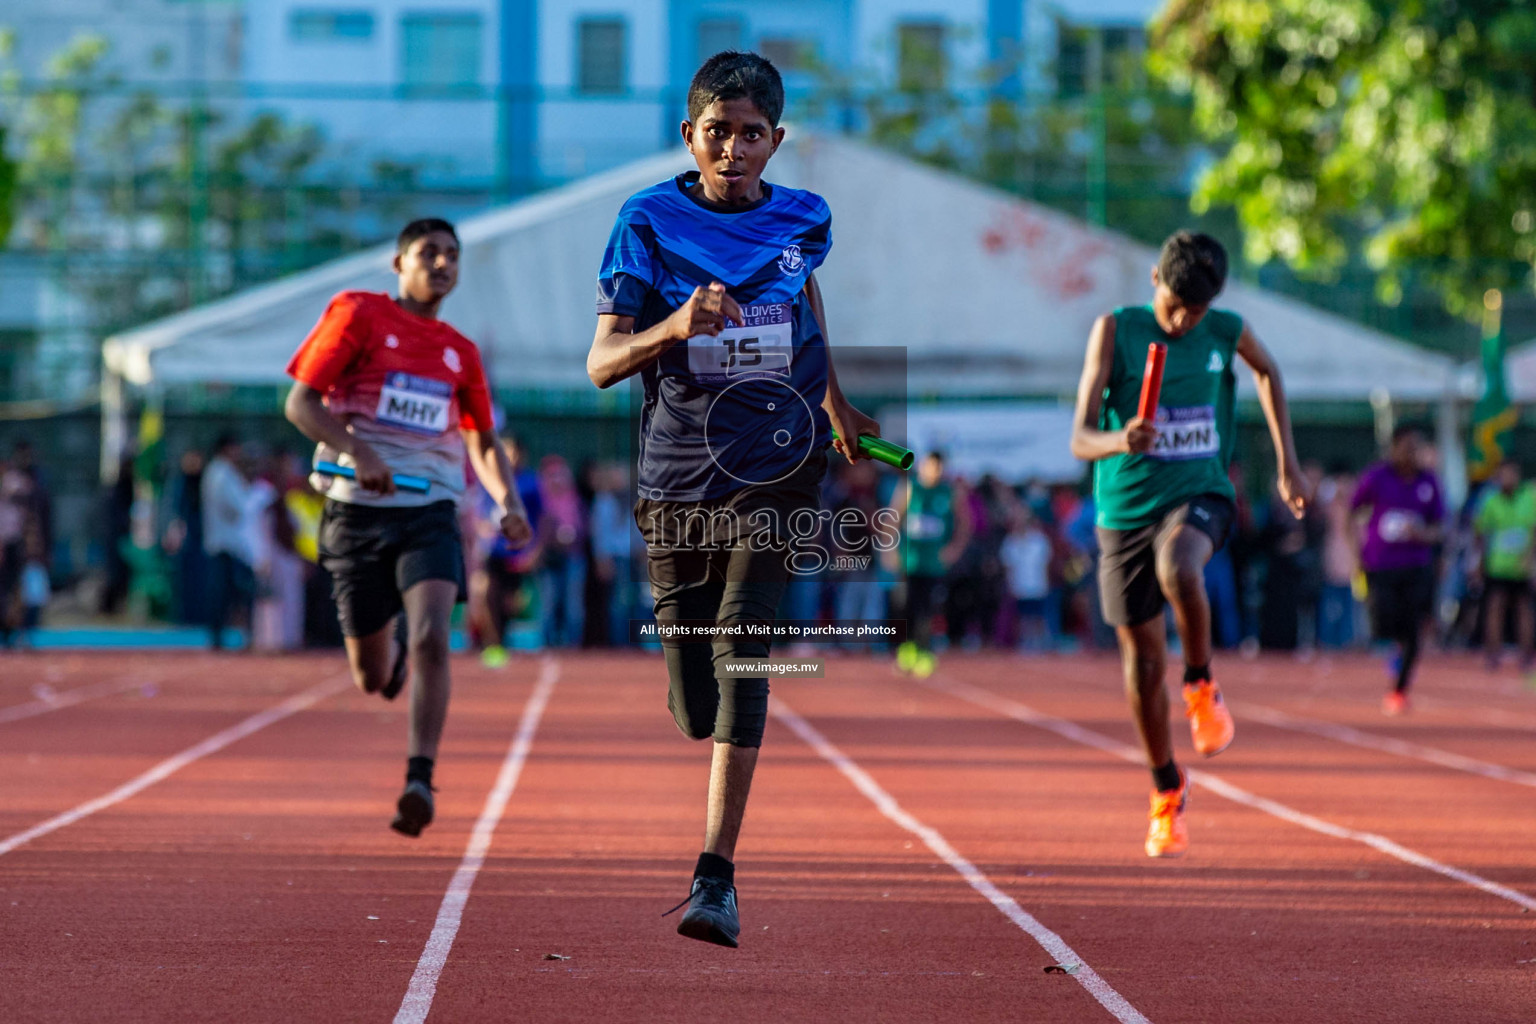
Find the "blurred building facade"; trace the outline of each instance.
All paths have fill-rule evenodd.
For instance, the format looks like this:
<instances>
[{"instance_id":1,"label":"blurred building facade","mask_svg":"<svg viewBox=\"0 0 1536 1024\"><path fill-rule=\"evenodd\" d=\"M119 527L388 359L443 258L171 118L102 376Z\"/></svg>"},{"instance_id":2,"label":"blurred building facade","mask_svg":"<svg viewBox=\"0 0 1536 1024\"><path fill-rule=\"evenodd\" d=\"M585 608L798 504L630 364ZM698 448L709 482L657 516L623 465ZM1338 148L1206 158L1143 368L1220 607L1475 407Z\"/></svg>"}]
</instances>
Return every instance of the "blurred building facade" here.
<instances>
[{"instance_id":1,"label":"blurred building facade","mask_svg":"<svg viewBox=\"0 0 1536 1024\"><path fill-rule=\"evenodd\" d=\"M21 166L10 244L0 257L0 448L23 436L39 440L55 469L62 537L73 537L75 565L98 560L85 554L98 472L101 339L111 333L328 260L384 237L405 219L428 212L457 217L676 146L689 78L702 58L723 48L758 49L781 66L791 95L789 117L799 124L862 135L872 106L953 102L973 112L999 96L1031 109L1082 96L1120 53L1137 53L1156 0L460 0L52 0L0 5L0 118L6 153ZM268 430L276 393L209 386L162 398L172 435L205 438L213 424L244 416ZM68 141L52 163L39 160L31 143L40 128Z\"/></svg>"},{"instance_id":2,"label":"blurred building facade","mask_svg":"<svg viewBox=\"0 0 1536 1024\"><path fill-rule=\"evenodd\" d=\"M66 396L74 403L89 401L100 335L323 261L386 235L401 220L427 208L454 218L675 146L690 77L703 58L724 48L753 48L771 57L786 75L792 121L834 131L864 134L872 120L938 101L955 103L977 125L988 101L1002 96L1024 109L1081 97L1125 67L1139 68L1144 27L1157 0L452 0L54 0L0 10L0 122L7 152L24 159L38 130L68 137L68 158L41 169L24 167L10 249L0 256L9 286L0 298L0 402ZM81 99L76 125L52 97L71 91Z\"/></svg>"},{"instance_id":3,"label":"blurred building facade","mask_svg":"<svg viewBox=\"0 0 1536 1024\"><path fill-rule=\"evenodd\" d=\"M97 35L109 40L115 54L135 70L135 80L164 83L200 81L229 84L241 80L244 49L244 24L247 11L263 5L247 0L49 0L39 3L9 3L0 8L0 28L12 33L12 55L17 71L29 79L46 73L48 62L83 35Z\"/></svg>"},{"instance_id":4,"label":"blurred building facade","mask_svg":"<svg viewBox=\"0 0 1536 1024\"><path fill-rule=\"evenodd\" d=\"M490 180L506 196L624 164L675 142L689 79L702 59L722 49L752 48L776 61L793 96L899 90L1007 91L1020 94L1082 91L1116 53L1139 53L1145 24L1158 0L735 0L270 0L246 5L242 71L249 103L318 124L337 145L365 161L378 156L417 162L428 180ZM823 102L792 116L837 128L854 128L848 110Z\"/></svg>"}]
</instances>

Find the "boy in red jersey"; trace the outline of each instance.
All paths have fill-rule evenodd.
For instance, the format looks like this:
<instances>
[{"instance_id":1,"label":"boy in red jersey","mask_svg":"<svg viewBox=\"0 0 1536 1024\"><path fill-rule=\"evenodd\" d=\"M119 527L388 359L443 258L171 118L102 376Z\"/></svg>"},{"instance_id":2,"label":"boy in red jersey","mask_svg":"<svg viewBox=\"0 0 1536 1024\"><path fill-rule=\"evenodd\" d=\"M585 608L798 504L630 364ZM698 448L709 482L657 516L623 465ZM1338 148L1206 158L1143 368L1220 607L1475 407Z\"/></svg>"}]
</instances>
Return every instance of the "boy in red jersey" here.
<instances>
[{"instance_id":1,"label":"boy in red jersey","mask_svg":"<svg viewBox=\"0 0 1536 1024\"><path fill-rule=\"evenodd\" d=\"M464 456L501 510L500 529L516 545L532 535L508 460L496 439L488 387L477 346L437 317L439 305L458 281L459 242L451 223L426 218L409 223L399 234L393 266L399 277L397 296L357 291L339 293L286 368L296 382L286 400L286 417L317 445L316 459L353 467L355 479L329 478L319 538L320 561L331 575L352 675L361 690L393 699L414 675L406 783L391 828L415 837L433 818L432 773L449 700L449 620L455 602L462 599L465 577L456 508L465 486ZM395 473L429 479L424 495L396 489ZM405 612L405 638L396 640L395 618Z\"/></svg>"}]
</instances>

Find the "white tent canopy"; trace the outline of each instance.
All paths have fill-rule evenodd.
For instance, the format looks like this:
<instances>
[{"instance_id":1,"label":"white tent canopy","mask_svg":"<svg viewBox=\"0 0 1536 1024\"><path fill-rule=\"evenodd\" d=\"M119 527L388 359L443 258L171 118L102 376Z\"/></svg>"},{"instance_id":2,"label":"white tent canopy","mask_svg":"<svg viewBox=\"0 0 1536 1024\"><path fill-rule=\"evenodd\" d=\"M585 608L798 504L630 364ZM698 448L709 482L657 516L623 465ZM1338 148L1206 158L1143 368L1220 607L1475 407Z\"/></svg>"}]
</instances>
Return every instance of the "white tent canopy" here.
<instances>
[{"instance_id":1,"label":"white tent canopy","mask_svg":"<svg viewBox=\"0 0 1536 1024\"><path fill-rule=\"evenodd\" d=\"M834 250L819 276L826 295L833 346L901 346L907 350L909 394L1067 396L1075 391L1087 332L1094 317L1119 305L1148 301L1154 250L1029 202L845 139L797 133L795 129L770 166L769 180L818 191L834 210ZM459 226L464 249L460 287L444 306L444 316L481 345L494 384L513 387L588 388L583 364L594 324L595 273L614 218L626 196L692 165L678 150L468 219ZM346 289L391 290L390 246L381 246L113 337L103 347L108 371L139 386L210 381L243 384L280 383L287 360L335 292ZM1288 299L1234 282L1222 302L1245 316L1280 359L1290 394L1301 399L1362 399L1379 390L1408 399L1441 398L1455 382L1452 362Z\"/></svg>"},{"instance_id":2,"label":"white tent canopy","mask_svg":"<svg viewBox=\"0 0 1536 1024\"><path fill-rule=\"evenodd\" d=\"M1528 403L1536 401L1536 339L1531 339L1511 348L1506 355L1505 373L1507 390L1510 400L1519 403ZM1482 393L1483 381L1480 364L1469 364L1466 372L1467 382L1463 392L1474 399Z\"/></svg>"},{"instance_id":3,"label":"white tent canopy","mask_svg":"<svg viewBox=\"0 0 1536 1024\"><path fill-rule=\"evenodd\" d=\"M596 268L618 209L626 196L677 171L678 159L668 154L462 221L458 227L462 248L460 285L444 304L443 316L480 345L494 383L515 386L590 387L584 371L584 356L593 334ZM103 351L108 370L139 386L210 381L243 384L281 384L288 360L336 292L357 289L392 292L396 284L390 265L395 248L387 243L107 339Z\"/></svg>"}]
</instances>

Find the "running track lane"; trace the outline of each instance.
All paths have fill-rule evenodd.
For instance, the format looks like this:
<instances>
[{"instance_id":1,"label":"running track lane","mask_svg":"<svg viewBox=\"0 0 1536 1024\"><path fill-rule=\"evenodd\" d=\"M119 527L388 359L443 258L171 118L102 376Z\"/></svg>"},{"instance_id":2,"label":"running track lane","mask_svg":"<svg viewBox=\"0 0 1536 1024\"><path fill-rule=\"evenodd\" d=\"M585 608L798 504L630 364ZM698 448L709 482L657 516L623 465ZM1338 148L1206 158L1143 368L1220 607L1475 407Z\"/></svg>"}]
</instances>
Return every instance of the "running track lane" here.
<instances>
[{"instance_id":1,"label":"running track lane","mask_svg":"<svg viewBox=\"0 0 1536 1024\"><path fill-rule=\"evenodd\" d=\"M0 840L0 856L36 840L130 799L188 766L297 713L345 689L348 684L345 680L330 680L316 685L266 710L257 713L158 763L153 767L101 796L94 798L34 826Z\"/></svg>"},{"instance_id":2,"label":"running track lane","mask_svg":"<svg viewBox=\"0 0 1536 1024\"><path fill-rule=\"evenodd\" d=\"M300 691L305 679L271 681L233 687L203 665L180 659L156 673L152 670L133 670L133 680L159 680L139 687L74 702L42 714L0 724L0 769L10 786L6 801L0 802L0 841L26 831L45 821L100 798L222 730L235 727L243 718L263 713ZM120 681L109 674L121 666L103 659L94 683L75 681L60 692L66 695L97 687L107 691Z\"/></svg>"},{"instance_id":3,"label":"running track lane","mask_svg":"<svg viewBox=\"0 0 1536 1024\"><path fill-rule=\"evenodd\" d=\"M1239 736L1233 747L1209 763L1188 753L1188 730L1175 722L1175 745L1182 759L1199 767L1209 766L1222 780L1338 825L1384 837L1443 862L1536 898L1536 791L1382 750L1274 726L1258 718L1243 718L1240 712L1251 695L1282 705L1303 703L1287 679L1311 686L1311 677L1286 672L1296 667L1285 658L1236 663L1220 665L1223 685L1237 714ZM1335 664L1320 695L1304 698L1341 722L1370 723L1370 736L1423 739L1448 752L1478 755L1479 760L1517 770L1529 770L1536 752L1523 734L1486 726L1470 727L1454 712L1387 718L1379 713L1380 667L1368 659ZM1052 666L1057 687L1029 687L1026 675L986 672L987 661L952 663L959 676L1021 701L1039 711L1072 720L1089 701L1101 723L1080 723L1139 749L1114 675L1094 672L1073 660ZM1431 682L1454 667L1440 667L1420 682Z\"/></svg>"},{"instance_id":4,"label":"running track lane","mask_svg":"<svg viewBox=\"0 0 1536 1024\"><path fill-rule=\"evenodd\" d=\"M1514 904L1526 912L1536 910L1536 899L1471 872L1443 863L1384 836L1336 824L1241 788L1207 769L1190 767L1188 771L1193 784L1216 793L1234 802L1318 833L1363 844L1388 856L1438 874ZM1115 740L1066 720L1042 714L1018 702L999 697L990 691L964 683L935 680L932 684L935 688L1027 724L1042 728L1137 766L1144 765L1144 756L1138 748Z\"/></svg>"},{"instance_id":5,"label":"running track lane","mask_svg":"<svg viewBox=\"0 0 1536 1024\"><path fill-rule=\"evenodd\" d=\"M455 697L438 774L438 819L419 841L404 838L386 828L404 770L405 708L350 692L289 718L193 764L133 798L0 857L0 982L7 992L6 1017L26 1021L283 1021L388 1020L394 1013L486 791L490 788L532 677L522 662L493 677L456 663ZM342 668L338 657L209 660L230 705L250 690L264 691L274 673L306 681ZM140 739L136 723L126 719L98 738L105 747L119 738Z\"/></svg>"},{"instance_id":6,"label":"running track lane","mask_svg":"<svg viewBox=\"0 0 1536 1024\"><path fill-rule=\"evenodd\" d=\"M1536 788L1536 773L1513 768L1394 736L1387 736L1335 722L1311 718L1249 702L1242 702L1233 712L1246 721L1259 721L1265 724L1309 734L1363 748L1387 753L1514 784Z\"/></svg>"},{"instance_id":7,"label":"running track lane","mask_svg":"<svg viewBox=\"0 0 1536 1024\"><path fill-rule=\"evenodd\" d=\"M1092 748L921 688L902 685L914 695L887 700L912 727L889 715L883 730L912 744L892 765L970 758L974 766L967 774L982 805L992 805L995 819L983 829L979 812L969 829L944 822L970 816L947 795L934 797L933 821L974 861L1018 857L1017 884L1055 889L1080 902L1089 920L1099 899L1084 899L1083 886L1100 874L1104 904L1122 903L1116 932L1143 941L1153 956L1135 962L1136 981L1114 982L1133 1003L1155 1020L1415 1020L1506 1021L1522 1019L1536 994L1530 962L1536 955L1531 916L1503 900L1389 859L1357 843L1324 837L1195 789L1191 805L1192 851L1182 862L1149 862L1139 852L1145 807L1145 769L1129 771ZM1520 789L1439 769L1420 771L1398 759L1240 723L1239 742L1216 762L1223 779L1249 774L1245 787L1275 790L1292 806L1320 813L1314 802L1352 803L1392 825L1395 804L1414 825L1421 814L1445 814L1442 828L1457 855L1481 849L1479 872L1532 881L1536 859L1519 835L1531 806ZM1075 660L1038 664L956 657L940 672L970 679L1127 743L1133 739L1122 698L1077 686ZM1469 786L1495 798L1472 813L1428 801L1442 785L1459 795ZM821 709L846 713L824 731L866 734L880 726L857 718L845 701ZM1092 964L1108 963L1113 953L1065 928L1060 930ZM1010 808L1038 828L1034 835L997 834ZM990 874L1040 915L1054 921L1050 904L1027 899L1003 881L1000 868ZM923 808L917 797L888 781L905 806ZM1164 976L1163 991L1144 992L1143 978ZM1168 992L1183 992L1187 999L1168 1003ZM1116 835L1112 844L1083 842Z\"/></svg>"},{"instance_id":8,"label":"running track lane","mask_svg":"<svg viewBox=\"0 0 1536 1024\"><path fill-rule=\"evenodd\" d=\"M696 848L707 754L671 729L656 658L572 660L587 673L573 703L563 681L467 907L431 1020L675 1020L704 1006L734 1020L1094 1020L1104 1015L1069 978L1044 975L1020 932L783 729L771 729L741 851L745 948L730 952L679 939L655 914L681 896ZM1140 855L1146 776L1095 751L893 679L884 665L839 658L827 683L778 684L796 707L900 801L1064 939L1153 1021L1516 1020L1536 1001L1530 978L1530 921L1488 912L1499 901L1366 850L1197 793L1191 815L1197 846L1184 862L1153 864ZM440 776L440 820L418 844L390 835L381 824L400 782L401 710L353 694L265 730L120 805L0 858L0 975L18 1020L384 1020L395 1011L529 691L529 667L491 675L455 664L457 690ZM1454 773L1279 730L1249 727L1218 765L1252 789L1278 785L1295 805L1337 798L1390 815L1390 802L1356 784L1410 778L1428 794ZM1102 669L1091 662L952 661L982 685L1015 684L1019 698L1128 741L1123 702L1061 679ZM1456 780L1504 797L1505 819L1451 818L1459 844L1490 846L1524 788L1473 777ZM229 690L320 662L253 661L221 680ZM78 708L28 724L42 726L85 713ZM122 722L101 743L131 735L134 723Z\"/></svg>"},{"instance_id":9,"label":"running track lane","mask_svg":"<svg viewBox=\"0 0 1536 1024\"><path fill-rule=\"evenodd\" d=\"M150 698L157 696L162 686L195 678L199 671L194 662L168 663L144 658L126 658L113 663L110 673L103 673L101 665L82 664L78 657L55 664L41 657L9 655L3 663L5 670L0 676L0 726L57 712L89 702L122 695Z\"/></svg>"},{"instance_id":10,"label":"running track lane","mask_svg":"<svg viewBox=\"0 0 1536 1024\"><path fill-rule=\"evenodd\" d=\"M1151 1024L1119 994L1058 935L1018 905L1014 899L1001 891L983 872L957 852L938 831L918 820L908 812L866 772L777 697L773 711L799 738L835 767L859 792L865 796L892 822L921 839L930 850L960 875L967 883L1054 958L1055 966L1072 975L1101 1006L1123 1024Z\"/></svg>"},{"instance_id":11,"label":"running track lane","mask_svg":"<svg viewBox=\"0 0 1536 1024\"><path fill-rule=\"evenodd\" d=\"M493 838L531 749L535 733L559 676L559 664L550 657L542 663L539 678L525 707L508 753L481 813L474 826L463 858L449 883L432 930L393 1024L422 1024L430 1013L438 980L454 943L473 884L487 857Z\"/></svg>"},{"instance_id":12,"label":"running track lane","mask_svg":"<svg viewBox=\"0 0 1536 1024\"><path fill-rule=\"evenodd\" d=\"M84 684L100 683L105 679L119 679L131 675L151 676L163 672L167 666L159 660L143 655L126 654L106 663L98 657L78 653L56 652L47 655L31 652L3 651L0 657L0 705L8 706L34 699L37 688L67 689Z\"/></svg>"},{"instance_id":13,"label":"running track lane","mask_svg":"<svg viewBox=\"0 0 1536 1024\"><path fill-rule=\"evenodd\" d=\"M685 895L700 842L710 746L680 737L665 708L666 681L659 657L562 657L562 677L465 910L427 1021L623 1021L627 1024L713 1019L739 1024L802 1022L1036 1022L1068 1024L1114 1020L1071 978L1042 971L1053 959L913 836L888 820L833 767L781 725L770 725L737 858L743 928L741 949L723 949L676 936L676 917L660 916ZM962 789L964 777L950 775L950 786Z\"/></svg>"}]
</instances>

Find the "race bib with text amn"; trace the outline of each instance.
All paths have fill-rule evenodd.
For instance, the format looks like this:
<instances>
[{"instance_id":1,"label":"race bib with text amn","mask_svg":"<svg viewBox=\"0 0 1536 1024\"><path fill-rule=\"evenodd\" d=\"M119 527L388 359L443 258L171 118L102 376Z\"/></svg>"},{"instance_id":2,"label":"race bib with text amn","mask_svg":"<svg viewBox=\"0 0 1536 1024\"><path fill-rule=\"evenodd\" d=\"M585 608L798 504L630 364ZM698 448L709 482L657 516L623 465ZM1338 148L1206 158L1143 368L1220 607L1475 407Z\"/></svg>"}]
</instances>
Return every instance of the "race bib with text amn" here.
<instances>
[{"instance_id":1,"label":"race bib with text amn","mask_svg":"<svg viewBox=\"0 0 1536 1024\"><path fill-rule=\"evenodd\" d=\"M1157 435L1149 457L1162 460L1173 461L1215 457L1220 453L1221 443L1214 406L1203 405L1188 407L1158 407L1155 423Z\"/></svg>"}]
</instances>

